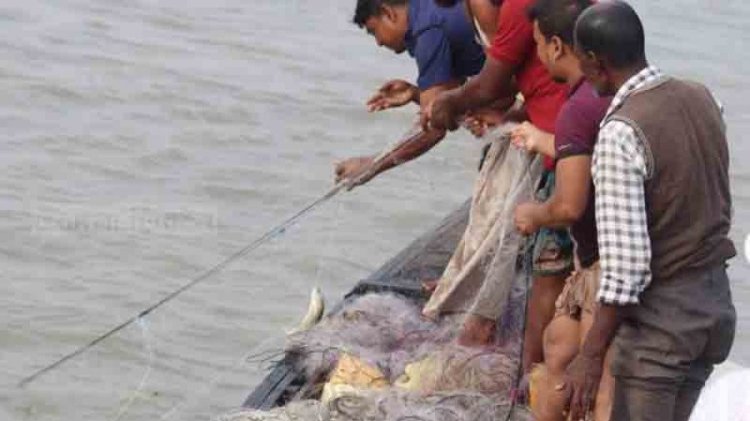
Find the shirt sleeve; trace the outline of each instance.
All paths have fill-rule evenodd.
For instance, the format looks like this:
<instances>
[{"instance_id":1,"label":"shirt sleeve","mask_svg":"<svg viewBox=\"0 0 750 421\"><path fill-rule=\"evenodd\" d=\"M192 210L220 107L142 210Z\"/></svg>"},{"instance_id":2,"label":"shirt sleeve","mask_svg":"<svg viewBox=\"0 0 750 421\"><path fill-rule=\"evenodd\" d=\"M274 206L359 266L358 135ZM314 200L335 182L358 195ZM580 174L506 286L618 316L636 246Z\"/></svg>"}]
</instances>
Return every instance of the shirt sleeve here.
<instances>
[{"instance_id":1,"label":"shirt sleeve","mask_svg":"<svg viewBox=\"0 0 750 421\"><path fill-rule=\"evenodd\" d=\"M447 38L443 30L437 26L426 30L418 35L414 55L418 68L418 76L417 85L420 90L425 90L437 85L447 83L455 79L453 69L451 49Z\"/></svg>"},{"instance_id":2,"label":"shirt sleeve","mask_svg":"<svg viewBox=\"0 0 750 421\"><path fill-rule=\"evenodd\" d=\"M592 155L594 142L596 140L597 132L594 126L598 126L599 121L596 121L577 107L571 107L570 100L563 108L560 113L557 120L555 130L555 139L554 143L557 160L576 155Z\"/></svg>"},{"instance_id":3,"label":"shirt sleeve","mask_svg":"<svg viewBox=\"0 0 750 421\"><path fill-rule=\"evenodd\" d=\"M534 53L533 26L526 15L525 6L527 2L516 0L505 0L502 5L498 17L498 30L488 51L488 55L496 60L504 62L512 66L517 66L524 62L529 54Z\"/></svg>"},{"instance_id":4,"label":"shirt sleeve","mask_svg":"<svg viewBox=\"0 0 750 421\"><path fill-rule=\"evenodd\" d=\"M623 305L638 304L641 292L651 283L651 248L646 215L644 183L648 175L647 163L644 146L631 126L621 121L610 121L602 128L593 156L592 173L595 190L595 204L600 260L602 272L597 298L602 303L613 305Z\"/></svg>"}]
</instances>

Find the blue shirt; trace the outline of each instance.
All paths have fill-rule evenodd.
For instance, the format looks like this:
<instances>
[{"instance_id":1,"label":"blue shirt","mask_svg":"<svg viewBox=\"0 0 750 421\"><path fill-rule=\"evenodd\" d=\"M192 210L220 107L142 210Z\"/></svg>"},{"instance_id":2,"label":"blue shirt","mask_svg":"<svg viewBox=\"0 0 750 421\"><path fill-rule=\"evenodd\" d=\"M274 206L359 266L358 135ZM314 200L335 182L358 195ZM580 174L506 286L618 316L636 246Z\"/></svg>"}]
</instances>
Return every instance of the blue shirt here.
<instances>
[{"instance_id":1,"label":"blue shirt","mask_svg":"<svg viewBox=\"0 0 750 421\"><path fill-rule=\"evenodd\" d=\"M417 62L419 74L417 84L420 90L425 90L433 86L456 80L461 81L480 72L485 58L483 47L476 42L474 28L465 13L462 2L457 2L454 6L445 8L435 4L433 0L409 0L408 15L408 28L405 38L405 42L408 52Z\"/></svg>"}]
</instances>

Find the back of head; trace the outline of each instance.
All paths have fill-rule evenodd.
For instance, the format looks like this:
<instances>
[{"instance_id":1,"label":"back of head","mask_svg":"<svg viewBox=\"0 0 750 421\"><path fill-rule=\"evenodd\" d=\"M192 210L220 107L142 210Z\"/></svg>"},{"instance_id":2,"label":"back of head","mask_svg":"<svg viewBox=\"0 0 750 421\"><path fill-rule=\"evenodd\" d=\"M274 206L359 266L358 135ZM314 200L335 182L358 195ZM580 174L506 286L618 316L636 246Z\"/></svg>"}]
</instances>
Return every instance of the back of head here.
<instances>
[{"instance_id":1,"label":"back of head","mask_svg":"<svg viewBox=\"0 0 750 421\"><path fill-rule=\"evenodd\" d=\"M353 22L360 27L364 27L367 20L372 17L380 15L383 5L404 5L408 3L408 0L357 0L356 8L354 13Z\"/></svg>"},{"instance_id":2,"label":"back of head","mask_svg":"<svg viewBox=\"0 0 750 421\"><path fill-rule=\"evenodd\" d=\"M582 13L577 22L575 29L575 38L576 48L585 53L593 53L616 69L624 69L645 62L645 39L643 26L639 17L630 5L620 0L609 0L600 2L590 7Z\"/></svg>"},{"instance_id":3,"label":"back of head","mask_svg":"<svg viewBox=\"0 0 750 421\"><path fill-rule=\"evenodd\" d=\"M528 9L527 13L530 20L538 22L539 30L548 41L553 37L559 37L566 45L573 46L574 42L574 32L576 21L583 11L593 4L593 0L538 0Z\"/></svg>"}]
</instances>

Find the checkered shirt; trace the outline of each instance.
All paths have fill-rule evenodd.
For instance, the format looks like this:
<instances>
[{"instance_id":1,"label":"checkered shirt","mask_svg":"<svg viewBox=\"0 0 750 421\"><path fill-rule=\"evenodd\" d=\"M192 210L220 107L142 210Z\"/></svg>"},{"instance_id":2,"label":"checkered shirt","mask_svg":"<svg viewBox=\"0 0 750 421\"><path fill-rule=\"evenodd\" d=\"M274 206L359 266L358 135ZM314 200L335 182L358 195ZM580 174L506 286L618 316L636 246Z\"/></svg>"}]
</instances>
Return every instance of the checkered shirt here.
<instances>
[{"instance_id":1,"label":"checkered shirt","mask_svg":"<svg viewBox=\"0 0 750 421\"><path fill-rule=\"evenodd\" d=\"M629 305L638 303L640 293L651 283L651 248L647 220L644 185L649 173L646 148L631 125L618 120L606 121L610 116L619 109L632 92L665 76L655 67L648 67L627 81L617 92L602 123L592 159L592 174L595 187L595 204L601 271L600 286L597 297L600 302L613 305Z\"/></svg>"}]
</instances>

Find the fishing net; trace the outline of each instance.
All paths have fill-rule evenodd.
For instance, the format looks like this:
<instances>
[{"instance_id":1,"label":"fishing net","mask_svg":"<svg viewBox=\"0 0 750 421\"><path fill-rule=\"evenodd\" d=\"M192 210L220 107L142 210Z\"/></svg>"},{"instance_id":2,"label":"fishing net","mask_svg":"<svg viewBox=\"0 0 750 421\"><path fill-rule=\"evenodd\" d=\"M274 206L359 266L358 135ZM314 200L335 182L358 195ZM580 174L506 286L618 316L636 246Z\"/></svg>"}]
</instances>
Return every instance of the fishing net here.
<instances>
[{"instance_id":1,"label":"fishing net","mask_svg":"<svg viewBox=\"0 0 750 421\"><path fill-rule=\"evenodd\" d=\"M222 421L320 420L467 421L506 419L510 411L509 398L518 378L525 312L529 281L525 256L526 240L514 229L513 212L519 202L530 199L541 171L539 161L507 145L507 127L492 134L504 142L495 153L505 154L505 162L512 162L515 167L496 225L500 227L494 233L492 249L482 260L482 271L487 280L474 299L481 302L491 296L499 316L494 344L480 348L468 348L458 345L456 339L464 320L463 314L443 315L434 321L423 318L421 303L393 294L368 294L349 299L311 329L289 335L285 352L307 381L286 406L268 411L240 411L220 417ZM519 420L531 419L520 409L511 419Z\"/></svg>"},{"instance_id":2,"label":"fishing net","mask_svg":"<svg viewBox=\"0 0 750 421\"><path fill-rule=\"evenodd\" d=\"M324 377L335 370L343 354L358 359L362 373L373 373L372 367L389 383L423 393L453 390L469 390L500 394L510 392L522 338L520 329L504 332L492 346L481 348L468 348L458 345L455 340L463 317L446 317L437 322L425 320L417 303L393 294L368 294L345 303L341 311L324 319L312 329L290 336L287 349L298 356L297 363L308 379ZM524 297L518 295L519 304L508 308L523 307ZM518 282L525 286L523 276L519 276Z\"/></svg>"},{"instance_id":3,"label":"fishing net","mask_svg":"<svg viewBox=\"0 0 750 421\"><path fill-rule=\"evenodd\" d=\"M394 391L388 392L370 392L357 395L343 396L325 404L315 400L295 401L285 406L268 411L248 410L241 410L220 417L215 421L317 421L321 420L334 421L488 421L506 420L512 408L507 401L499 401L481 394L435 394L428 396L421 396ZM513 408L511 421L531 421L531 415L525 409Z\"/></svg>"}]
</instances>

